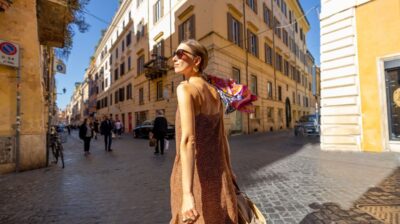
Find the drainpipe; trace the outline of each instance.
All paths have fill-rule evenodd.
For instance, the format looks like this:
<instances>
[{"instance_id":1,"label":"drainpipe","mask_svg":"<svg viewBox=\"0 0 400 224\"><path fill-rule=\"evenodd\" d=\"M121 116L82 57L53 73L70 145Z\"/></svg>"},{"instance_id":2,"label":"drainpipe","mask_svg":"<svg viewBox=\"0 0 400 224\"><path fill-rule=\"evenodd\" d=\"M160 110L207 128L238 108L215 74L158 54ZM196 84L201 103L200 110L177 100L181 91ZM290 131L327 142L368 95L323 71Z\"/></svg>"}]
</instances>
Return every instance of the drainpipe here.
<instances>
[{"instance_id":1,"label":"drainpipe","mask_svg":"<svg viewBox=\"0 0 400 224\"><path fill-rule=\"evenodd\" d=\"M276 26L274 14L274 5L273 0L271 0L271 8L272 18L273 28L272 32L273 46L272 63L273 64L274 80L274 94L273 98L275 102L276 100L277 93L276 76L276 57L275 36L275 32Z\"/></svg>"},{"instance_id":2,"label":"drainpipe","mask_svg":"<svg viewBox=\"0 0 400 224\"><path fill-rule=\"evenodd\" d=\"M249 86L248 65L249 67L248 54L248 43L247 36L246 19L246 5L245 0L242 1L243 7L243 17L244 35L243 33L244 38L245 56L246 56L245 63L246 83L246 85ZM250 114L247 114L247 134L250 134Z\"/></svg>"},{"instance_id":3,"label":"drainpipe","mask_svg":"<svg viewBox=\"0 0 400 224\"><path fill-rule=\"evenodd\" d=\"M21 97L20 92L21 72L21 60L22 48L20 48L19 59L19 66L17 69L16 86L17 84L16 93L16 123L15 127L16 131L15 139L16 161L16 172L19 172L20 168L20 139L21 115Z\"/></svg>"}]
</instances>

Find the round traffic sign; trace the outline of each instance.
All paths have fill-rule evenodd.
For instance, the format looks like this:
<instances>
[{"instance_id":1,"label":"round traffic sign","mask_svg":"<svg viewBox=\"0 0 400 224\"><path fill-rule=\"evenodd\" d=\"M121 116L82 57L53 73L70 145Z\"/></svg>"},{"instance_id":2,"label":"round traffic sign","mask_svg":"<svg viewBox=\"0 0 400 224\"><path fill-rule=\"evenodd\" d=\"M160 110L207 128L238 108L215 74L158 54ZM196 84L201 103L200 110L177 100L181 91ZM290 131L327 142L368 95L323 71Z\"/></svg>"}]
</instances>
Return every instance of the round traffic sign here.
<instances>
[{"instance_id":1,"label":"round traffic sign","mask_svg":"<svg viewBox=\"0 0 400 224\"><path fill-rule=\"evenodd\" d=\"M7 55L15 55L17 52L17 47L11 43L7 42L4 42L0 44L0 51Z\"/></svg>"}]
</instances>

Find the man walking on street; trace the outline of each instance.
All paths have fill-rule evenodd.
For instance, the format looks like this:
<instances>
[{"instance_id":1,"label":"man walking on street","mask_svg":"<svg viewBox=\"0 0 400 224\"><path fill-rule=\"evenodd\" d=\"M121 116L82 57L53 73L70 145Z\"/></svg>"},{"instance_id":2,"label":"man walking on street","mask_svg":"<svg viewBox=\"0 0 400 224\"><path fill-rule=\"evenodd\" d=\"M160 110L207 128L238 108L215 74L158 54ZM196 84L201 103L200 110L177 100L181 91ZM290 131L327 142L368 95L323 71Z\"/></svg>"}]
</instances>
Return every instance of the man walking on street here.
<instances>
[{"instance_id":1,"label":"man walking on street","mask_svg":"<svg viewBox=\"0 0 400 224\"><path fill-rule=\"evenodd\" d=\"M94 131L94 137L97 141L97 136L99 133L99 123L97 119L98 118L96 118L93 123Z\"/></svg>"},{"instance_id":2,"label":"man walking on street","mask_svg":"<svg viewBox=\"0 0 400 224\"><path fill-rule=\"evenodd\" d=\"M158 110L157 112L157 116L154 122L153 130L152 131L154 135L154 136L157 140L157 142L154 153L157 154L161 151L161 154L165 153L164 152L164 145L165 137L167 133L168 124L166 119L162 110Z\"/></svg>"},{"instance_id":3,"label":"man walking on street","mask_svg":"<svg viewBox=\"0 0 400 224\"><path fill-rule=\"evenodd\" d=\"M105 146L105 150L108 151L112 151L111 147L112 139L112 132L113 128L114 128L112 123L110 119L109 120L107 116L104 116L102 123L101 121L100 130L102 135L104 135Z\"/></svg>"}]
</instances>

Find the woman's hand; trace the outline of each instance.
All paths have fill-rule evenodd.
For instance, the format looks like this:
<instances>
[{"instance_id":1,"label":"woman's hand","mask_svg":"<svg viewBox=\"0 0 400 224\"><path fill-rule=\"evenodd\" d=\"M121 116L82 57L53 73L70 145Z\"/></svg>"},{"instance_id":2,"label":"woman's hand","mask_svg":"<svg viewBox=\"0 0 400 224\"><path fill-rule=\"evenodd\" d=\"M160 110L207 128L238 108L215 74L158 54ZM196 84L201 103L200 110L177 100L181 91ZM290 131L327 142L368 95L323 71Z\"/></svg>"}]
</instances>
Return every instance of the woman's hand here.
<instances>
[{"instance_id":1,"label":"woman's hand","mask_svg":"<svg viewBox=\"0 0 400 224\"><path fill-rule=\"evenodd\" d=\"M181 209L182 215L182 222L190 224L195 223L195 222L199 216L199 215L195 207L194 198L193 194L189 193L191 194L185 194L183 195L182 206L182 211Z\"/></svg>"}]
</instances>

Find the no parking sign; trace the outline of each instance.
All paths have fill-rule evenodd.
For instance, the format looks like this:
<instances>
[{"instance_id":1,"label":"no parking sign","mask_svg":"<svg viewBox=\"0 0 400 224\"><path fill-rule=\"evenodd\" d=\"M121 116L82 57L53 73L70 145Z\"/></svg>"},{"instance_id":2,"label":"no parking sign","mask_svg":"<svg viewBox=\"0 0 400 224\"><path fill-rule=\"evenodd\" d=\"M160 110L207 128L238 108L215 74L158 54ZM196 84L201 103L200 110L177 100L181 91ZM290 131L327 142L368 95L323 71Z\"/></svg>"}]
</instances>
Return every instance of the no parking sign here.
<instances>
[{"instance_id":1,"label":"no parking sign","mask_svg":"<svg viewBox=\"0 0 400 224\"><path fill-rule=\"evenodd\" d=\"M15 67L19 67L19 46L13 43L9 42L8 41L0 40L0 65L3 65Z\"/></svg>"}]
</instances>

